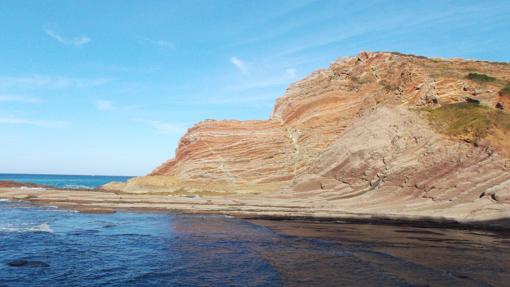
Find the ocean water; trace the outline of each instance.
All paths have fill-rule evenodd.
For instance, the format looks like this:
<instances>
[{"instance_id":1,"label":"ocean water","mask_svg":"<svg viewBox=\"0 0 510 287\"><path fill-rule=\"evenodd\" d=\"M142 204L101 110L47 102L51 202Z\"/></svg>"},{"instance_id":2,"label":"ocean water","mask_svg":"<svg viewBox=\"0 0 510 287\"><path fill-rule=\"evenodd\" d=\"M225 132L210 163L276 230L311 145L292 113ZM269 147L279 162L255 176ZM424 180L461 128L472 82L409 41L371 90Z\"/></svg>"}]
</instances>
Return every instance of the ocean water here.
<instances>
[{"instance_id":1,"label":"ocean water","mask_svg":"<svg viewBox=\"0 0 510 287\"><path fill-rule=\"evenodd\" d=\"M253 220L249 221L230 217L155 213L84 214L47 207L35 207L25 203L2 201L0 205L0 286L268 286L507 286L510 281L510 238L509 234L482 231L361 224Z\"/></svg>"},{"instance_id":2,"label":"ocean water","mask_svg":"<svg viewBox=\"0 0 510 287\"><path fill-rule=\"evenodd\" d=\"M112 181L119 181L123 182L132 177L126 176L100 176L78 175L58 175L36 174L4 174L0 173L0 181L5 180L20 182L40 184L61 188L76 189L92 189Z\"/></svg>"}]
</instances>

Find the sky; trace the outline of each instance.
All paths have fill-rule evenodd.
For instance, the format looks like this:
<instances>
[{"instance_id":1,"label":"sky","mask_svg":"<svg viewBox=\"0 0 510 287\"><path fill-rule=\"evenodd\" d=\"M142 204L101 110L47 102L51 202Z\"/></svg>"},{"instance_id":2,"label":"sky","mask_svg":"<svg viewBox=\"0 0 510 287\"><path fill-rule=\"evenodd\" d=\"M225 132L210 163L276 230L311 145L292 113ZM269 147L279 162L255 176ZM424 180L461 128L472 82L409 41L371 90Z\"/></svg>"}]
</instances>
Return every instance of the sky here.
<instances>
[{"instance_id":1,"label":"sky","mask_svg":"<svg viewBox=\"0 0 510 287\"><path fill-rule=\"evenodd\" d=\"M275 99L283 95L288 85L342 57L355 55L361 51L394 51L433 57L457 57L510 62L510 1L342 1L284 0L141 1L41 1L2 0L0 4L0 173L31 173L109 175L143 175L174 155L179 138L195 123L207 119L267 119L270 115Z\"/></svg>"}]
</instances>

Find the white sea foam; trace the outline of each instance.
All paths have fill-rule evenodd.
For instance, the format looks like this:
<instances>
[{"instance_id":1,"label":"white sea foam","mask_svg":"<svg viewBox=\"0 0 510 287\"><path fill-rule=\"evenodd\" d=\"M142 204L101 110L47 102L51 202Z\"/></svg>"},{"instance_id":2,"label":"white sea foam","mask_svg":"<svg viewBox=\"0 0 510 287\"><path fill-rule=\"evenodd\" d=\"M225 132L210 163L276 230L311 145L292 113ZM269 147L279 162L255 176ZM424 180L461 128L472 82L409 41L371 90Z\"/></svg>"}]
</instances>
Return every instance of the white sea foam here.
<instances>
[{"instance_id":1,"label":"white sea foam","mask_svg":"<svg viewBox=\"0 0 510 287\"><path fill-rule=\"evenodd\" d=\"M69 185L64 185L63 188L72 189L93 189L92 187L83 185L71 184L67 184Z\"/></svg>"},{"instance_id":2,"label":"white sea foam","mask_svg":"<svg viewBox=\"0 0 510 287\"><path fill-rule=\"evenodd\" d=\"M42 223L42 224L30 226L19 226L13 225L7 224L9 225L0 226L0 232L44 232L53 233L53 231L50 226L46 223Z\"/></svg>"},{"instance_id":3,"label":"white sea foam","mask_svg":"<svg viewBox=\"0 0 510 287\"><path fill-rule=\"evenodd\" d=\"M23 186L19 188L22 190L45 190L45 188L39 187L27 187Z\"/></svg>"},{"instance_id":4,"label":"white sea foam","mask_svg":"<svg viewBox=\"0 0 510 287\"><path fill-rule=\"evenodd\" d=\"M72 210L62 209L57 206L46 206L45 205L46 209L41 209L38 211L43 212L55 212L72 213L76 213L79 211Z\"/></svg>"},{"instance_id":5,"label":"white sea foam","mask_svg":"<svg viewBox=\"0 0 510 287\"><path fill-rule=\"evenodd\" d=\"M0 199L0 202L8 202L11 200L7 199Z\"/></svg>"},{"instance_id":6,"label":"white sea foam","mask_svg":"<svg viewBox=\"0 0 510 287\"><path fill-rule=\"evenodd\" d=\"M44 223L33 227L30 229L31 231L40 232L46 232L53 233L53 231L49 225L50 224Z\"/></svg>"}]
</instances>

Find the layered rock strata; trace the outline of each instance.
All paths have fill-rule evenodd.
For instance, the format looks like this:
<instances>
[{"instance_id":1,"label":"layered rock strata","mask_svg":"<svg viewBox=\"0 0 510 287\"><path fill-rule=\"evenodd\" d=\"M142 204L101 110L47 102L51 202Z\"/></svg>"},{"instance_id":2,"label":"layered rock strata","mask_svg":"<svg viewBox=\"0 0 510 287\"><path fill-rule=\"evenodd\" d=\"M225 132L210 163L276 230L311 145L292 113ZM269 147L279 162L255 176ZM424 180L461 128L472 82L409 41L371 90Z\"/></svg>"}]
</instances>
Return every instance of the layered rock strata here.
<instances>
[{"instance_id":1,"label":"layered rock strata","mask_svg":"<svg viewBox=\"0 0 510 287\"><path fill-rule=\"evenodd\" d=\"M510 110L509 101L498 93L510 79L510 64L455 59L445 60L382 52L371 53L363 52L356 56L337 60L329 68L317 71L290 86L283 97L277 100L271 118L264 121L220 121L206 120L189 129L180 141L174 158L164 163L148 176L131 179L127 184L108 184L106 188L140 193L155 192L271 193L284 190L297 193L320 188L323 192L339 198L359 196L377 191L378 195L386 194L399 197L420 194L434 200L461 197L467 194L480 196L483 192L489 194L508 185L507 163L501 155L509 154L504 144L477 146L447 138L434 131L419 115L421 110L471 100L492 108L497 106L505 110ZM490 76L490 81L479 81L466 76L473 72ZM508 135L504 135L498 142L503 142Z\"/></svg>"}]
</instances>

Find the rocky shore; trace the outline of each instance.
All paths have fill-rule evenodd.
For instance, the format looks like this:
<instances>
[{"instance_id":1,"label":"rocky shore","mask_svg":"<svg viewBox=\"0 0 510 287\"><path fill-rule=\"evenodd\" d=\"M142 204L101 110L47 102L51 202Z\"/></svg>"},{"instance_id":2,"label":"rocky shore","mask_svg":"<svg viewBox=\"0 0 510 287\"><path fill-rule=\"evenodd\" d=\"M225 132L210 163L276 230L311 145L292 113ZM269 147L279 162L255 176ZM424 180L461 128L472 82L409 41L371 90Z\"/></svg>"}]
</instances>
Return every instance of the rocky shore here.
<instances>
[{"instance_id":1,"label":"rocky shore","mask_svg":"<svg viewBox=\"0 0 510 287\"><path fill-rule=\"evenodd\" d=\"M285 192L265 194L153 194L138 194L97 190L38 189L19 187L10 188L0 188L0 198L12 201L22 201L37 205L53 206L85 213L112 213L118 211L167 212L178 213L211 214L220 214L252 219L329 221L327 222L344 221L390 224L403 224L417 226L457 227L468 228L510 230L510 204L504 203L496 203L488 198L481 198L476 202L459 206L453 203L437 205L430 201L417 199L397 204L386 204L374 203L358 204L343 202L331 202L319 194L310 194L305 197L297 198Z\"/></svg>"},{"instance_id":2,"label":"rocky shore","mask_svg":"<svg viewBox=\"0 0 510 287\"><path fill-rule=\"evenodd\" d=\"M30 183L26 183L13 181L0 181L0 188L49 188L49 186L37 184Z\"/></svg>"},{"instance_id":3,"label":"rocky shore","mask_svg":"<svg viewBox=\"0 0 510 287\"><path fill-rule=\"evenodd\" d=\"M175 157L165 162L146 176L133 178L126 183L115 182L104 185L101 190L60 190L48 188L41 190L0 184L0 198L25 201L88 212L113 212L117 210L136 210L223 214L247 217L280 219L301 218L320 220L360 220L371 222L456 224L492 228L509 228L510 214L510 97L506 92L510 86L510 64L454 59L437 59L383 52L363 53L336 61L328 68L320 70L291 85L283 97L279 98L269 119L253 121L222 121L206 120L189 129L181 139Z\"/></svg>"}]
</instances>

